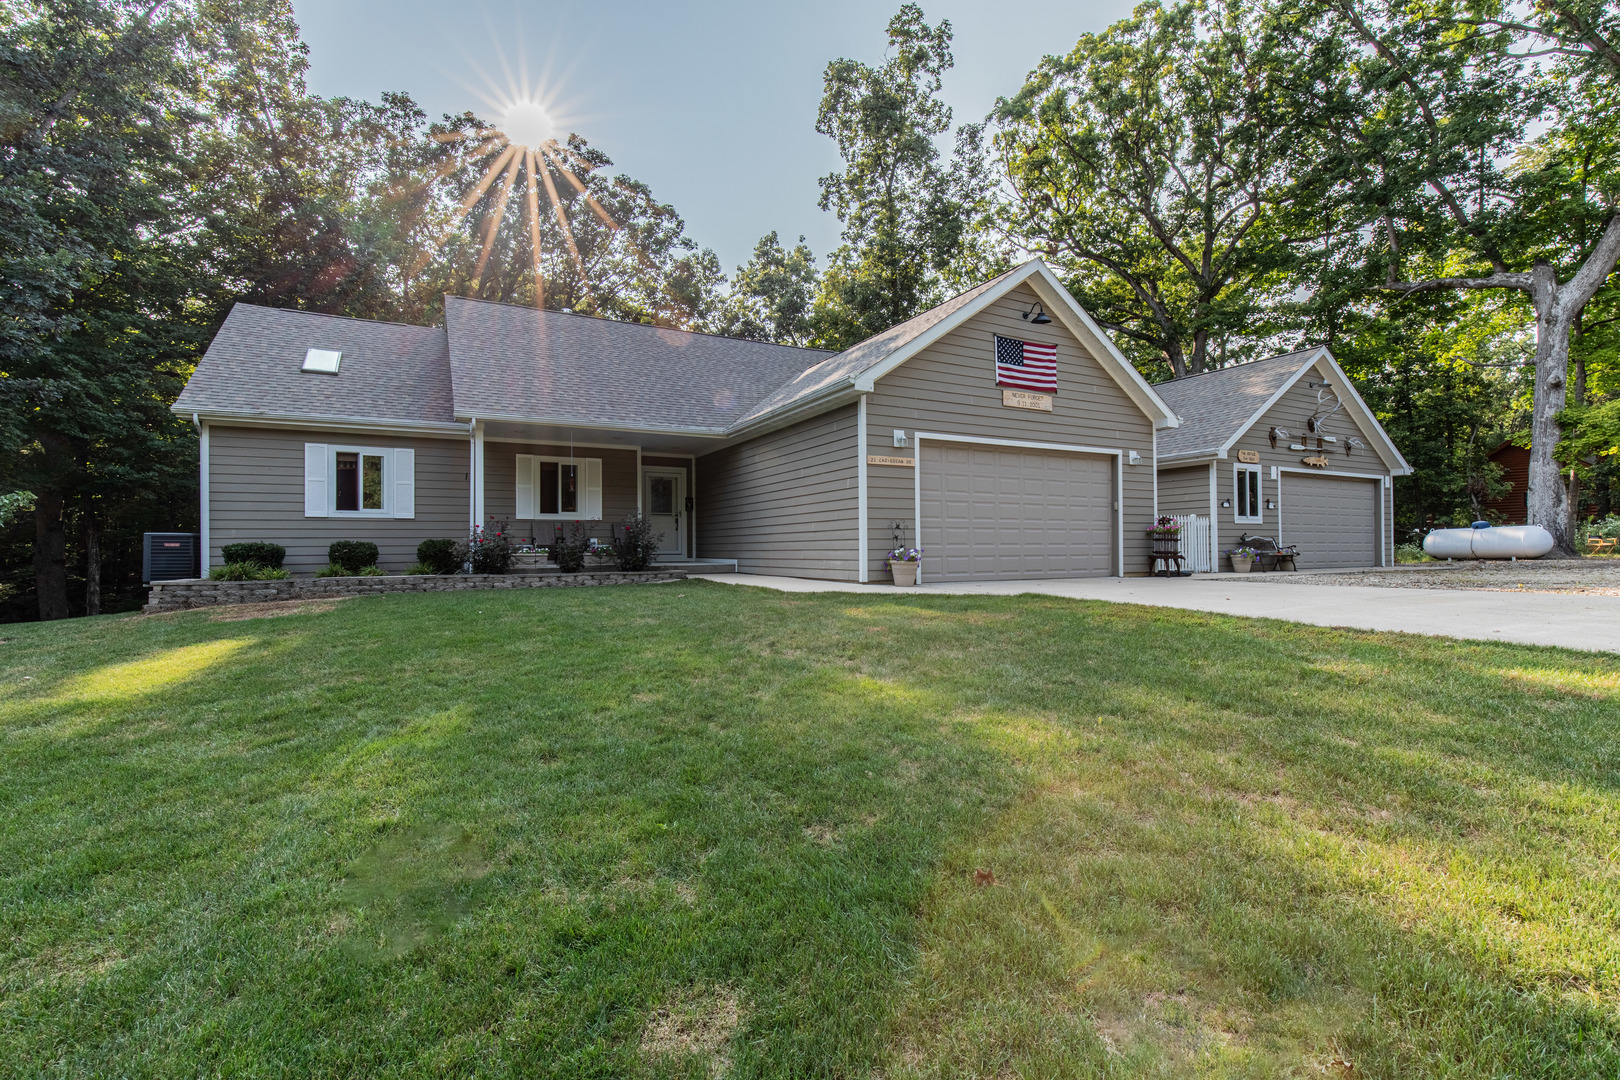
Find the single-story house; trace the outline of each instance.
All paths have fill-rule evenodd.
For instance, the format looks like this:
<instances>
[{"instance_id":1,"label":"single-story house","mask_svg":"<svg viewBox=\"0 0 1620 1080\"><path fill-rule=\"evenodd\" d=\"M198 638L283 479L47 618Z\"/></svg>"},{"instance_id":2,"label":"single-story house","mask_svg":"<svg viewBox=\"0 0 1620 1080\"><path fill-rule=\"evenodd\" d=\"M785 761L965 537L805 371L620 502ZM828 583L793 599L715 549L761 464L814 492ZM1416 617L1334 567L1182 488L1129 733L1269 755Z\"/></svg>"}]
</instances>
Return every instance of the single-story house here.
<instances>
[{"instance_id":1,"label":"single-story house","mask_svg":"<svg viewBox=\"0 0 1620 1080\"><path fill-rule=\"evenodd\" d=\"M860 582L888 580L884 556L897 542L926 549L921 577L933 581L1119 575L1148 570L1160 452L1180 420L1040 260L1033 260L838 354L446 296L443 327L410 326L237 304L173 408L200 431L202 550L210 567L233 540L266 540L286 546L288 570L308 573L325 564L328 544L343 538L375 541L385 568L403 569L423 538L463 536L495 520L542 545L570 521L606 541L613 524L640 512L663 534L662 560L733 560L740 571Z\"/></svg>"},{"instance_id":2,"label":"single-story house","mask_svg":"<svg viewBox=\"0 0 1620 1080\"><path fill-rule=\"evenodd\" d=\"M1230 569L1221 553L1239 545L1242 535L1271 537L1281 546L1299 546L1298 569L1383 566L1393 564L1393 478L1412 471L1328 349L1317 347L1225 368L1154 386L1182 423L1160 435L1158 450L1158 508L1163 515L1208 515L1209 566Z\"/></svg>"}]
</instances>

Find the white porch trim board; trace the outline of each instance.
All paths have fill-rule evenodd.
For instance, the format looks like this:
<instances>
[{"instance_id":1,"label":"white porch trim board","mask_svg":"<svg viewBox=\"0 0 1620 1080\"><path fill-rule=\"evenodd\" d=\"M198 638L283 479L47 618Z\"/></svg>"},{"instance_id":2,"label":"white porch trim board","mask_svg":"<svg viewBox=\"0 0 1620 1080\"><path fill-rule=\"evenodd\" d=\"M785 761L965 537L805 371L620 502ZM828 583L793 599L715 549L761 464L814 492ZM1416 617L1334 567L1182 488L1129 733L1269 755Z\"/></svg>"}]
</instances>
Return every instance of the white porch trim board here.
<instances>
[{"instance_id":1,"label":"white porch trim board","mask_svg":"<svg viewBox=\"0 0 1620 1080\"><path fill-rule=\"evenodd\" d=\"M863 392L857 400L857 507L858 583L867 583L869 579L868 565L870 558L868 546L869 523L868 519L867 408L868 395Z\"/></svg>"},{"instance_id":2,"label":"white porch trim board","mask_svg":"<svg viewBox=\"0 0 1620 1080\"><path fill-rule=\"evenodd\" d=\"M205 420L198 423L199 431L199 483L200 505L200 573L206 577L211 566L210 543L211 538L210 519L210 448L209 425Z\"/></svg>"}]
</instances>

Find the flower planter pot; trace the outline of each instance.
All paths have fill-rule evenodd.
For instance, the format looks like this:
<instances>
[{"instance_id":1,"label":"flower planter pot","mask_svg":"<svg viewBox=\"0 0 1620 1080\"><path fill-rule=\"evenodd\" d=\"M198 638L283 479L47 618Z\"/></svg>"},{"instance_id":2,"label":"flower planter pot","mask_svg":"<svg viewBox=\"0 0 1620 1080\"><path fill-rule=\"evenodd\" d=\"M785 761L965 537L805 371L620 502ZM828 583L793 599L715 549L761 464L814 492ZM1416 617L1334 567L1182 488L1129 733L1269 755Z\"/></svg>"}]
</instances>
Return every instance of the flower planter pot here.
<instances>
[{"instance_id":1,"label":"flower planter pot","mask_svg":"<svg viewBox=\"0 0 1620 1080\"><path fill-rule=\"evenodd\" d=\"M889 563L895 586L915 586L919 566L918 562L897 561Z\"/></svg>"},{"instance_id":2,"label":"flower planter pot","mask_svg":"<svg viewBox=\"0 0 1620 1080\"><path fill-rule=\"evenodd\" d=\"M1229 556L1234 573L1248 573L1252 571L1253 559L1234 556Z\"/></svg>"}]
</instances>

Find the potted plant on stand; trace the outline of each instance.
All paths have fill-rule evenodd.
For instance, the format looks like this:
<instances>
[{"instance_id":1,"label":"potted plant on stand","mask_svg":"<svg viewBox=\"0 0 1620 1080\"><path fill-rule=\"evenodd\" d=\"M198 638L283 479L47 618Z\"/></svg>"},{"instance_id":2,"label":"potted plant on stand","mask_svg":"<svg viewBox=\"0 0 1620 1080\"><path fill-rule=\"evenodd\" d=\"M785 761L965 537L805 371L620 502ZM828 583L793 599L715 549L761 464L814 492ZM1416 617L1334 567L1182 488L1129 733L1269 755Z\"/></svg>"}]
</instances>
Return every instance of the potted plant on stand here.
<instances>
[{"instance_id":1,"label":"potted plant on stand","mask_svg":"<svg viewBox=\"0 0 1620 1080\"><path fill-rule=\"evenodd\" d=\"M1224 553L1229 557L1234 573L1246 573L1251 572L1254 559L1256 553L1254 549L1244 546L1229 549Z\"/></svg>"},{"instance_id":2,"label":"potted plant on stand","mask_svg":"<svg viewBox=\"0 0 1620 1080\"><path fill-rule=\"evenodd\" d=\"M895 586L912 586L916 584L918 570L923 552L922 548L912 548L898 547L887 554L886 562L892 574Z\"/></svg>"},{"instance_id":3,"label":"potted plant on stand","mask_svg":"<svg viewBox=\"0 0 1620 1080\"><path fill-rule=\"evenodd\" d=\"M1153 568L1152 573L1171 576L1173 566L1176 574L1180 575L1182 557L1179 549L1182 526L1169 516L1160 516L1149 531L1152 547Z\"/></svg>"}]
</instances>

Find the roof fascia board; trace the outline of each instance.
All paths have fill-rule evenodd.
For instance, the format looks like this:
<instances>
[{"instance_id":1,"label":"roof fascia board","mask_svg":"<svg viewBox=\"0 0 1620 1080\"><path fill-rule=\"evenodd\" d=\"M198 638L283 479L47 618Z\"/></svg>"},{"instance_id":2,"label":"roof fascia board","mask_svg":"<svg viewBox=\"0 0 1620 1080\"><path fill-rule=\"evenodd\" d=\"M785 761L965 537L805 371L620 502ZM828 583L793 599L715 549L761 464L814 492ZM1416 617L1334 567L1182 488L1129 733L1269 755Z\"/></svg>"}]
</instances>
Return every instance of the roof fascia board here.
<instances>
[{"instance_id":1,"label":"roof fascia board","mask_svg":"<svg viewBox=\"0 0 1620 1080\"><path fill-rule=\"evenodd\" d=\"M1180 427L1180 418L1154 390L1121 352L1113 341L1073 297L1041 259L1034 261L1037 271L1032 286L1040 297L1055 308L1070 332L1083 341L1089 338L1092 350L1125 391L1153 421L1156 430Z\"/></svg>"},{"instance_id":2,"label":"roof fascia board","mask_svg":"<svg viewBox=\"0 0 1620 1080\"><path fill-rule=\"evenodd\" d=\"M854 380L856 390L866 393L873 392L877 381L957 328L1020 284L1030 282L1037 294L1063 321L1066 329L1084 343L1158 429L1180 426L1179 418L1160 398L1061 284L1042 259L1030 260L1010 274L998 285L975 298L888 357L869 368Z\"/></svg>"},{"instance_id":3,"label":"roof fascia board","mask_svg":"<svg viewBox=\"0 0 1620 1080\"><path fill-rule=\"evenodd\" d=\"M411 434L429 437L464 438L468 429L465 423L421 421L395 421L349 416L305 416L186 407L177 403L169 410L177 415L194 416L210 423L253 427L298 428L313 430L356 430L385 433Z\"/></svg>"},{"instance_id":4,"label":"roof fascia board","mask_svg":"<svg viewBox=\"0 0 1620 1080\"><path fill-rule=\"evenodd\" d=\"M726 436L731 439L753 438L793 424L817 414L855 402L862 393L851 379L838 380L807 398L782 409L770 412L752 421L728 429Z\"/></svg>"},{"instance_id":5,"label":"roof fascia board","mask_svg":"<svg viewBox=\"0 0 1620 1080\"><path fill-rule=\"evenodd\" d=\"M1004 296L1035 273L1040 264L1038 260L1031 260L1009 274L998 284L962 306L904 345L851 380L856 390L861 393L872 393L875 388L875 382L956 329L984 307Z\"/></svg>"},{"instance_id":6,"label":"roof fascia board","mask_svg":"<svg viewBox=\"0 0 1620 1080\"><path fill-rule=\"evenodd\" d=\"M1349 398L1364 422L1365 429L1381 446L1378 454L1393 475L1402 476L1411 474L1411 468L1353 386L1352 382L1325 346L1319 346L1308 354L1294 373L1234 433L1219 449L1219 456L1224 458L1233 445L1255 425L1307 371L1315 367L1319 362L1326 361L1332 373L1349 392Z\"/></svg>"},{"instance_id":7,"label":"roof fascia board","mask_svg":"<svg viewBox=\"0 0 1620 1080\"><path fill-rule=\"evenodd\" d=\"M1166 469L1208 464L1227 459L1225 454L1219 454L1206 450L1202 450L1171 457L1160 457L1157 462L1157 468L1161 470Z\"/></svg>"},{"instance_id":8,"label":"roof fascia board","mask_svg":"<svg viewBox=\"0 0 1620 1080\"><path fill-rule=\"evenodd\" d=\"M1281 384L1277 390L1244 422L1236 428L1234 432L1218 449L1219 456L1224 457L1234 444L1250 430L1281 398L1290 389L1297 383L1306 370L1313 366L1318 356L1326 352L1325 347L1318 347L1304 357L1295 372Z\"/></svg>"},{"instance_id":9,"label":"roof fascia board","mask_svg":"<svg viewBox=\"0 0 1620 1080\"><path fill-rule=\"evenodd\" d=\"M1352 381L1327 348L1320 349L1320 360L1325 361L1342 386L1349 391L1350 401L1360 413L1368 431L1382 444L1385 452L1380 454L1391 467L1391 474L1397 476L1410 475L1414 471L1377 419L1375 415L1356 389Z\"/></svg>"},{"instance_id":10,"label":"roof fascia board","mask_svg":"<svg viewBox=\"0 0 1620 1080\"><path fill-rule=\"evenodd\" d=\"M638 425L564 418L537 417L527 415L478 411L457 414L467 416L469 421L475 417L480 422L520 423L535 426L546 426L562 428L604 430L719 439L725 437L725 430L718 428L697 428L674 426ZM465 431L465 424L461 424L461 429Z\"/></svg>"}]
</instances>

